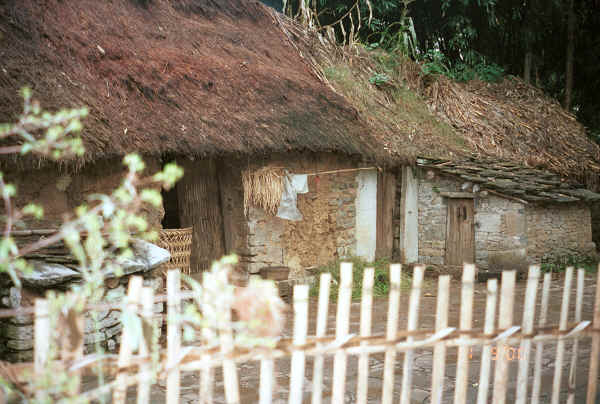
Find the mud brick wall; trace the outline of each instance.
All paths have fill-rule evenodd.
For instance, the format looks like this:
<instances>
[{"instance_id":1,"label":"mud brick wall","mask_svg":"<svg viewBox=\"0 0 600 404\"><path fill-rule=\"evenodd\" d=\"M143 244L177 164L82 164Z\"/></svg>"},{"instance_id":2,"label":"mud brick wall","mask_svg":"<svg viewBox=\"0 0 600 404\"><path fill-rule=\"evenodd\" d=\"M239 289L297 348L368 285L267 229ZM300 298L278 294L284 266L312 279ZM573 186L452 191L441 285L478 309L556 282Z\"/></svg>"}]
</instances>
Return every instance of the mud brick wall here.
<instances>
[{"instance_id":1,"label":"mud brick wall","mask_svg":"<svg viewBox=\"0 0 600 404\"><path fill-rule=\"evenodd\" d=\"M303 269L326 264L340 257L349 257L355 255L356 200L358 171L351 172L308 176L308 193L298 195L298 207L304 218L299 221L291 221L272 216L264 212L261 208L251 207L248 216L248 249L250 253L248 268L250 273L257 273L262 267L283 265L291 268L290 278L303 276ZM287 167L292 174L300 174L356 167L346 159L331 155L320 155L298 156L292 159L280 160L275 158L264 163Z\"/></svg>"},{"instance_id":2,"label":"mud brick wall","mask_svg":"<svg viewBox=\"0 0 600 404\"><path fill-rule=\"evenodd\" d=\"M539 206L531 205L527 207L527 226L529 243L528 248L528 255L531 262L538 262L550 261L556 258L567 255L578 256L587 256L595 253L595 245L592 239L592 225L590 208L583 204L552 204L554 205Z\"/></svg>"},{"instance_id":3,"label":"mud brick wall","mask_svg":"<svg viewBox=\"0 0 600 404\"><path fill-rule=\"evenodd\" d=\"M119 186L126 172L121 159L111 159L89 164L78 170L67 168L58 169L58 167L51 165L40 169L24 170L16 171L13 167L5 170L8 181L16 185L17 193L15 200L16 206L22 207L29 203L36 203L44 207L44 218L40 221L27 218L26 222L30 223L32 228L54 228L58 227L66 213L72 213L75 208L85 202L88 195L96 193L110 193ZM151 227L158 229L165 211L161 208L157 209L148 205L143 210ZM160 162L158 158L145 157L146 169L143 175L151 175L160 169ZM4 207L0 205L0 214L3 214Z\"/></svg>"}]
</instances>

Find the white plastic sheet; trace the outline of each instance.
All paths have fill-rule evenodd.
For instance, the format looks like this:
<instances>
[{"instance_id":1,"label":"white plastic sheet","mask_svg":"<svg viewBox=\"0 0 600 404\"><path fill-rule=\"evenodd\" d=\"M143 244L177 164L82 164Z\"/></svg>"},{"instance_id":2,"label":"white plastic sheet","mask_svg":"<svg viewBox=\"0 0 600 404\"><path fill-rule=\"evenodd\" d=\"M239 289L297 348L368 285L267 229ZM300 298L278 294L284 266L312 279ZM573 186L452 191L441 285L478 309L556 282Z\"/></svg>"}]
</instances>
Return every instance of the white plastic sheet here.
<instances>
[{"instance_id":1,"label":"white plastic sheet","mask_svg":"<svg viewBox=\"0 0 600 404\"><path fill-rule=\"evenodd\" d=\"M307 174L299 175L293 175L287 174L283 180L284 188L277 214L277 217L294 221L299 221L303 219L303 217L297 207L297 194L302 194L308 192Z\"/></svg>"}]
</instances>

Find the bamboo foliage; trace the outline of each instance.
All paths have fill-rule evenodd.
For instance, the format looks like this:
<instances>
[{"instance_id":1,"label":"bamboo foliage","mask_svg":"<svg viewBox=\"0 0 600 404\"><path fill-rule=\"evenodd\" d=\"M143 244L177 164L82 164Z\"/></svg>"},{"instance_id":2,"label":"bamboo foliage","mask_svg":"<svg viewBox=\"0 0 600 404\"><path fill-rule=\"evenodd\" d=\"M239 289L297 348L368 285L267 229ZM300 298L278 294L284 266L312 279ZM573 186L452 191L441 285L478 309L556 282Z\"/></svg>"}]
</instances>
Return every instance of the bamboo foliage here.
<instances>
[{"instance_id":1,"label":"bamboo foliage","mask_svg":"<svg viewBox=\"0 0 600 404\"><path fill-rule=\"evenodd\" d=\"M114 381L81 394L82 398L93 400L112 392L113 402L126 402L130 386L136 386L138 404L149 403L156 378L166 380L166 403L180 403L182 390L180 373L184 371L199 372L199 402L212 402L214 393L208 383L216 383L212 370L221 366L225 403L241 403L238 364L258 360L260 364L259 403L272 403L276 386L274 373L278 359L291 359L288 403L304 403L309 383L312 387L312 403L323 403L324 375L331 374L331 402L344 402L352 392L346 392L347 363L350 356L359 357L355 402L364 403L378 392L380 402L411 402L414 351L432 347L431 403L442 403L444 390L453 390L454 403L469 403L473 386L478 386L477 403L487 403L491 393L493 403L505 403L512 388L517 402L539 403L542 389L556 402L566 393L569 402L573 402L578 348L587 342L583 337L592 336L592 353L589 370L588 403L595 402L598 366L597 321L600 317L600 281L596 285L596 295L593 330L583 314L585 281L584 270L577 271L575 299L571 299L574 268L567 269L563 287L560 324L548 326L548 308L551 295L551 276L545 273L541 295L541 311L536 312L537 292L541 269L537 266L530 267L523 307L522 326L513 325L516 272L503 272L500 290L496 278L488 281L483 330L473 329L475 267L465 265L460 296L460 319L458 330L448 325L448 309L450 305L450 277L442 276L438 278L435 329L419 329L420 298L425 269L421 265L414 268L406 314L401 303L401 265L390 265L391 287L388 304L387 329L384 335L372 335L372 323L374 271L368 267L363 274L361 306L352 306L352 265L345 262L342 266L334 336L326 334L331 274L323 274L317 303L315 336L308 335L310 298L308 285L295 285L293 303L293 338L280 340L277 346L242 349L236 345L236 330L224 324L219 329L219 345L207 347L201 339L197 345L182 346L181 301L193 297L193 293L181 291L180 271L170 271L167 280L167 348L161 355L159 373L153 373L148 356L150 352L147 339L135 348L128 343L130 330L125 329L118 357L105 359L107 367L114 366L117 376ZM51 335L45 300L37 299L35 307L35 372L41 374L48 361L48 339ZM143 287L141 278L132 276L125 307L139 313L143 323L152 322L154 297L151 289ZM541 385L541 366L543 342L558 342L553 386ZM369 356L375 353L385 354L382 392L369 391ZM458 348L456 380L453 385L445 385L446 351L453 346ZM470 385L469 369L474 347L482 347L479 384ZM360 307L360 334L350 334L351 307ZM394 393L397 355L400 351L404 353L400 391ZM567 345L574 341L570 359L567 383L561 383ZM503 353L519 345L518 367L509 366L510 356ZM307 382L305 368L309 357L313 357L312 381ZM333 357L333 373L325 372L325 356ZM35 392L36 399L47 400L51 392L41 389ZM398 323L404 315L407 320L407 329L399 331ZM568 312L574 312L575 323L568 323ZM86 365L76 363L74 369L81 371ZM495 370L492 381L491 364L495 361ZM534 344L536 356L529 360ZM518 381L513 388L509 383L509 379ZM528 385L531 372L533 376L533 386ZM498 317L496 310L498 296L500 300ZM76 361L85 362L91 359L84 357Z\"/></svg>"}]
</instances>

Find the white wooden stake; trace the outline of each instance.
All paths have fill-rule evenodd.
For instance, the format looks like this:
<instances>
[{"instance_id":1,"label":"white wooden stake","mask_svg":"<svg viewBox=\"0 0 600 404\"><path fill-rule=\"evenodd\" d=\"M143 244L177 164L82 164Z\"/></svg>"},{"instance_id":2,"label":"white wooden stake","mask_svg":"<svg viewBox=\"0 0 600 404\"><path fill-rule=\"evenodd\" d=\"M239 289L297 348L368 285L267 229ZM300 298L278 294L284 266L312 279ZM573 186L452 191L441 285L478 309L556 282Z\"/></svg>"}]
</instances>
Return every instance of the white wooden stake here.
<instances>
[{"instance_id":1,"label":"white wooden stake","mask_svg":"<svg viewBox=\"0 0 600 404\"><path fill-rule=\"evenodd\" d=\"M143 279L138 276L132 276L129 281L127 301L128 309L134 312L138 312L139 299L143 284ZM118 361L118 367L121 369L130 365L132 354L132 349L129 343L129 337L127 328L125 326L121 339L121 343ZM117 404L125 402L127 385L126 381L127 375L125 372L120 371L116 380L116 386L113 392L113 403Z\"/></svg>"},{"instance_id":2,"label":"white wooden stake","mask_svg":"<svg viewBox=\"0 0 600 404\"><path fill-rule=\"evenodd\" d=\"M337 304L336 337L338 341L343 339L349 334L349 321L352 292L352 263L341 263L341 275L338 300ZM346 375L347 357L345 351L337 351L334 356L333 382L332 393L332 403L344 403Z\"/></svg>"},{"instance_id":3,"label":"white wooden stake","mask_svg":"<svg viewBox=\"0 0 600 404\"><path fill-rule=\"evenodd\" d=\"M532 334L535 316L536 301L538 284L540 275L540 267L536 265L529 267L528 279L527 283L524 308L523 307L522 328L522 334L526 337L521 342L519 349L518 368L516 404L525 404L527 396L527 388L529 365L529 360L531 352L531 340L527 336Z\"/></svg>"},{"instance_id":4,"label":"white wooden stake","mask_svg":"<svg viewBox=\"0 0 600 404\"><path fill-rule=\"evenodd\" d=\"M401 275L401 264L392 264L390 267L390 290L388 307L387 328L386 337L388 341L394 341L397 335L400 299ZM395 347L391 346L385 350L384 377L382 397L382 404L392 404L393 398L395 366L396 351Z\"/></svg>"},{"instance_id":5,"label":"white wooden stake","mask_svg":"<svg viewBox=\"0 0 600 404\"><path fill-rule=\"evenodd\" d=\"M588 376L588 380L586 404L592 404L596 403L596 398L598 379L598 370L600 362L600 333L596 332L592 337L592 344L590 358L590 364ZM598 330L600 329L600 264L598 264L596 286L596 291L594 307L593 321L592 325L593 329Z\"/></svg>"},{"instance_id":6,"label":"white wooden stake","mask_svg":"<svg viewBox=\"0 0 600 404\"><path fill-rule=\"evenodd\" d=\"M465 264L463 269L461 298L460 331L470 331L472 327L473 299L474 291L475 266L471 264ZM454 403L459 404L466 403L468 379L469 359L469 353L471 348L467 346L462 346L458 348L457 369L455 388ZM463 340L469 339L468 335L461 335L459 338Z\"/></svg>"},{"instance_id":7,"label":"white wooden stake","mask_svg":"<svg viewBox=\"0 0 600 404\"><path fill-rule=\"evenodd\" d=\"M306 342L308 323L308 301L309 285L294 285L294 292L293 300L294 308L294 328L293 345L300 347L307 343ZM290 383L289 404L302 404L303 390L305 363L305 353L301 348L293 351L291 361L291 372Z\"/></svg>"},{"instance_id":8,"label":"white wooden stake","mask_svg":"<svg viewBox=\"0 0 600 404\"><path fill-rule=\"evenodd\" d=\"M421 290L425 268L424 266L419 265L414 268L411 293L409 303L409 312L407 324L407 331L413 331L417 330L418 324L418 318ZM411 404L412 379L412 375L414 356L414 350L407 350L404 355L401 398L400 403L403 404ZM414 342L414 337L409 337L405 340L408 342Z\"/></svg>"},{"instance_id":9,"label":"white wooden stake","mask_svg":"<svg viewBox=\"0 0 600 404\"><path fill-rule=\"evenodd\" d=\"M179 402L180 388L180 371L177 363L181 345L181 330L180 317L181 307L180 300L181 278L180 269L172 269L167 272L167 373L167 383L166 400L167 404L176 404Z\"/></svg>"},{"instance_id":10,"label":"white wooden stake","mask_svg":"<svg viewBox=\"0 0 600 404\"><path fill-rule=\"evenodd\" d=\"M564 338L559 338L557 345L557 353L555 363L555 369L553 381L552 397L551 404L558 404L560 396L562 370L564 358L565 342ZM568 323L568 315L571 289L574 267L567 267L565 276L565 280L563 293L559 326L559 331L566 331Z\"/></svg>"},{"instance_id":11,"label":"white wooden stake","mask_svg":"<svg viewBox=\"0 0 600 404\"><path fill-rule=\"evenodd\" d=\"M327 323L331 277L331 273L323 273L320 278L320 282L318 302L318 307L316 331L316 338L325 337ZM323 364L324 360L322 355L316 355L314 359L313 381L312 404L322 404L322 399ZM321 344L317 344L319 347Z\"/></svg>"},{"instance_id":12,"label":"white wooden stake","mask_svg":"<svg viewBox=\"0 0 600 404\"><path fill-rule=\"evenodd\" d=\"M567 404L574 404L575 397L576 371L579 340L577 337L573 343L571 363L568 382L569 392L567 402ZM583 298L585 274L585 270L580 268L577 272L576 304L575 309L575 321L577 324L581 322L582 318L582 312Z\"/></svg>"},{"instance_id":13,"label":"white wooden stake","mask_svg":"<svg viewBox=\"0 0 600 404\"><path fill-rule=\"evenodd\" d=\"M443 341L436 344L433 355L432 384L431 404L441 404L444 390L445 363L446 359L446 345ZM438 288L437 297L436 318L435 331L439 332L448 327L449 292L450 278L449 274L438 277Z\"/></svg>"},{"instance_id":14,"label":"white wooden stake","mask_svg":"<svg viewBox=\"0 0 600 404\"><path fill-rule=\"evenodd\" d=\"M35 329L34 336L34 369L36 377L42 377L47 370L46 368L48 361L49 351L51 342L51 333L49 313L49 304L47 299L35 299L35 312L34 325ZM35 396L37 402L46 402L48 398L46 390L37 390Z\"/></svg>"},{"instance_id":15,"label":"white wooden stake","mask_svg":"<svg viewBox=\"0 0 600 404\"><path fill-rule=\"evenodd\" d=\"M543 342L536 342L536 352L534 368L534 375L531 399L531 404L539 404L539 399L541 388L542 358L543 350ZM551 280L551 273L546 273L544 276L543 283L540 314L539 323L540 328L546 325L548 309Z\"/></svg>"},{"instance_id":16,"label":"white wooden stake","mask_svg":"<svg viewBox=\"0 0 600 404\"><path fill-rule=\"evenodd\" d=\"M491 358L491 346L488 344L483 346L482 351L479 384L477 400L477 404L487 404L488 400L488 394L490 382ZM495 318L497 299L497 295L498 283L497 279L489 279L487 283L487 288L486 307L484 329L484 334L489 335L493 334L495 327Z\"/></svg>"},{"instance_id":17,"label":"white wooden stake","mask_svg":"<svg viewBox=\"0 0 600 404\"><path fill-rule=\"evenodd\" d=\"M151 335L144 334L139 349L139 358L145 361L139 366L139 378L137 394L137 404L145 404L150 403L150 395L152 380L150 357L152 339ZM142 319L146 324L145 328L147 333L149 330L147 325L151 325L151 329L153 333L153 316L154 292L151 287L144 287L141 292L141 297L142 311L141 313Z\"/></svg>"},{"instance_id":18,"label":"white wooden stake","mask_svg":"<svg viewBox=\"0 0 600 404\"><path fill-rule=\"evenodd\" d=\"M516 271L503 271L502 278L500 303L498 327L501 330L505 330L512 326L513 319L514 291L516 276ZM506 399L506 391L508 380L508 361L507 354L509 347L504 341L499 341L497 345L497 353L494 382L493 399L493 404L504 404Z\"/></svg>"},{"instance_id":19,"label":"white wooden stake","mask_svg":"<svg viewBox=\"0 0 600 404\"><path fill-rule=\"evenodd\" d=\"M361 308L360 331L361 337L367 337L371 335L371 326L372 310L373 296L374 274L374 268L366 268L363 273L362 294ZM359 404L366 404L368 395L369 353L364 353L359 356L358 363L358 369L357 392L356 402ZM361 345L365 345L365 343L361 343Z\"/></svg>"}]
</instances>

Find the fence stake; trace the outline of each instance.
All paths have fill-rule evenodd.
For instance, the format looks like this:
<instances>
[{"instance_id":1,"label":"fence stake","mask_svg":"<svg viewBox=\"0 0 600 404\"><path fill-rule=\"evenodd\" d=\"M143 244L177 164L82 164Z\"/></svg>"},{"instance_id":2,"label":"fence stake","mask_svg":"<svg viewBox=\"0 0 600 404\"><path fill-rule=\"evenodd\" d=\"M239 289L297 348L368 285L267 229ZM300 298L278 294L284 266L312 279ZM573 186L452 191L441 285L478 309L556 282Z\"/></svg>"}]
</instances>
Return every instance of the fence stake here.
<instances>
[{"instance_id":1,"label":"fence stake","mask_svg":"<svg viewBox=\"0 0 600 404\"><path fill-rule=\"evenodd\" d=\"M271 404L272 402L273 391L274 383L274 359L271 358L267 359L262 359L260 365L260 374L259 397L259 404Z\"/></svg>"},{"instance_id":2,"label":"fence stake","mask_svg":"<svg viewBox=\"0 0 600 404\"><path fill-rule=\"evenodd\" d=\"M527 338L521 341L518 353L518 368L516 404L526 404L529 364L529 359L531 351L531 340L527 336L532 334L534 325L537 291L540 273L540 267L536 265L532 265L529 269L522 320L522 335Z\"/></svg>"},{"instance_id":3,"label":"fence stake","mask_svg":"<svg viewBox=\"0 0 600 404\"><path fill-rule=\"evenodd\" d=\"M574 404L575 396L576 370L576 365L578 352L579 340L577 337L573 342L572 354L570 372L569 371L568 388L569 393L568 395L567 404ZM577 272L576 304L575 307L575 322L580 323L582 319L582 313L583 297L585 274L585 270L580 268Z\"/></svg>"},{"instance_id":4,"label":"fence stake","mask_svg":"<svg viewBox=\"0 0 600 404\"><path fill-rule=\"evenodd\" d=\"M140 343L139 352L140 358L145 361L140 364L139 373L140 378L138 383L137 400L137 404L146 404L150 402L150 395L152 379L150 358L150 354L152 347L152 336L154 331L153 316L153 308L154 292L151 287L144 287L141 292L142 313L141 313L143 324L143 337Z\"/></svg>"},{"instance_id":5,"label":"fence stake","mask_svg":"<svg viewBox=\"0 0 600 404\"><path fill-rule=\"evenodd\" d=\"M425 268L424 266L419 265L414 268L410 298L409 303L409 311L407 323L407 331L413 331L417 330L418 322L419 305L420 301L421 289ZM414 357L414 350L407 350L404 355L403 372L402 379L401 404L411 404L412 379L412 373ZM406 337L406 342L414 342L414 337Z\"/></svg>"},{"instance_id":6,"label":"fence stake","mask_svg":"<svg viewBox=\"0 0 600 404\"><path fill-rule=\"evenodd\" d=\"M228 358L223 360L223 373L226 404L237 404L240 402L239 395L239 388L236 364L233 359ZM225 357L231 354L234 348L233 337L231 326L231 308L226 308L223 312L223 323L220 335L220 339L221 351Z\"/></svg>"},{"instance_id":7,"label":"fence stake","mask_svg":"<svg viewBox=\"0 0 600 404\"><path fill-rule=\"evenodd\" d=\"M473 300L474 290L475 266L471 264L465 264L463 270L461 296L460 331L467 331L471 330L472 326ZM461 346L458 348L457 369L455 388L454 402L458 404L466 403L467 395L469 360L469 354L472 348L468 346ZM459 338L464 340L470 338L466 335L461 335Z\"/></svg>"},{"instance_id":8,"label":"fence stake","mask_svg":"<svg viewBox=\"0 0 600 404\"><path fill-rule=\"evenodd\" d=\"M49 304L47 299L35 299L35 320L34 347L34 370L37 378L41 378L47 370L46 367L48 362L51 339L51 333L49 313ZM36 402L46 402L48 398L46 390L39 389L36 393Z\"/></svg>"},{"instance_id":9,"label":"fence stake","mask_svg":"<svg viewBox=\"0 0 600 404\"><path fill-rule=\"evenodd\" d=\"M205 366L201 369L200 373L199 404L213 404L214 367L208 366L211 360L211 355L207 354L202 357ZM206 325L201 332L203 342L206 347L210 346L214 338L213 331L210 325ZM200 304L201 310L205 310L210 304L210 298L207 293L205 293L201 298ZM206 278L207 273L203 273L203 286L205 291L209 287L207 284Z\"/></svg>"},{"instance_id":10,"label":"fence stake","mask_svg":"<svg viewBox=\"0 0 600 404\"><path fill-rule=\"evenodd\" d=\"M441 404L444 388L445 365L446 355L446 346L444 340L435 345L433 356L432 383L432 387L431 404ZM438 278L437 304L436 311L436 318L435 331L438 332L448 327L449 288L450 282L450 275L443 275Z\"/></svg>"},{"instance_id":11,"label":"fence stake","mask_svg":"<svg viewBox=\"0 0 600 404\"><path fill-rule=\"evenodd\" d=\"M536 342L536 353L534 369L534 376L532 389L531 402L533 404L539 404L539 396L541 389L542 354L543 352L543 342ZM542 293L539 323L539 327L543 327L546 325L548 308L549 296L551 281L551 273L544 274Z\"/></svg>"},{"instance_id":12,"label":"fence stake","mask_svg":"<svg viewBox=\"0 0 600 404\"><path fill-rule=\"evenodd\" d=\"M401 264L392 264L390 267L390 290L388 308L386 337L388 341L393 341L396 337L398 327L399 307L400 303L401 273ZM385 353L384 370L384 377L382 397L382 404L392 404L393 398L396 350L393 346L386 349Z\"/></svg>"},{"instance_id":13,"label":"fence stake","mask_svg":"<svg viewBox=\"0 0 600 404\"><path fill-rule=\"evenodd\" d=\"M502 276L498 329L505 330L512 326L513 318L514 291L516 276L516 271L503 271ZM494 381L493 400L493 404L504 404L505 400L508 377L508 366L507 353L509 346L503 341L499 341L497 345L497 356Z\"/></svg>"},{"instance_id":14,"label":"fence stake","mask_svg":"<svg viewBox=\"0 0 600 404\"><path fill-rule=\"evenodd\" d=\"M127 382L126 384L127 373L120 370L127 367L130 365L132 354L132 348L129 343L130 338L129 334L128 327L123 327L123 332L121 338L121 343L118 361L119 373L116 379L116 386L113 392L113 403L117 404L125 402L127 391ZM127 302L127 310L128 310L137 314L140 295L143 283L143 279L138 276L132 276L129 280Z\"/></svg>"},{"instance_id":15,"label":"fence stake","mask_svg":"<svg viewBox=\"0 0 600 404\"><path fill-rule=\"evenodd\" d=\"M319 338L325 336L328 316L329 301L331 277L331 273L323 273L320 278L316 332L316 337ZM323 365L324 359L322 355L316 355L314 359L312 404L322 404L322 393ZM321 344L316 345L320 346Z\"/></svg>"},{"instance_id":16,"label":"fence stake","mask_svg":"<svg viewBox=\"0 0 600 404\"><path fill-rule=\"evenodd\" d=\"M360 331L361 337L367 337L371 335L372 304L373 300L374 268L366 268L363 275L361 308ZM366 404L368 395L369 353L363 353L359 355L358 364L358 369L357 392L356 402L359 404ZM365 345L363 342L361 345Z\"/></svg>"},{"instance_id":17,"label":"fence stake","mask_svg":"<svg viewBox=\"0 0 600 404\"><path fill-rule=\"evenodd\" d=\"M598 380L598 371L600 359L600 333L597 332L600 330L600 263L597 271L596 290L592 328L597 331L592 338L591 357L588 379L587 395L586 404L595 404Z\"/></svg>"},{"instance_id":18,"label":"fence stake","mask_svg":"<svg viewBox=\"0 0 600 404\"><path fill-rule=\"evenodd\" d=\"M294 308L294 329L293 342L294 346L303 346L306 342L308 322L308 299L309 285L294 285L294 292L293 300ZM291 366L290 388L289 399L289 404L302 404L303 390L305 363L305 353L301 349L292 351Z\"/></svg>"},{"instance_id":19,"label":"fence stake","mask_svg":"<svg viewBox=\"0 0 600 404\"><path fill-rule=\"evenodd\" d=\"M555 363L555 368L553 382L552 397L551 404L558 404L560 395L562 370L563 365L565 345L566 341L562 338L559 337L557 344L557 353ZM567 267L566 270L564 287L562 300L561 311L559 326L559 331L566 331L568 322L568 316L570 295L574 267Z\"/></svg>"},{"instance_id":20,"label":"fence stake","mask_svg":"<svg viewBox=\"0 0 600 404\"><path fill-rule=\"evenodd\" d=\"M486 404L488 401L488 394L490 382L491 356L491 346L488 344L483 346L482 351L480 374L478 393L477 404ZM495 318L497 299L497 295L498 283L497 279L489 279L487 283L487 288L486 307L484 329L484 334L488 335L493 334L495 327Z\"/></svg>"},{"instance_id":21,"label":"fence stake","mask_svg":"<svg viewBox=\"0 0 600 404\"><path fill-rule=\"evenodd\" d=\"M167 404L176 404L179 402L180 386L180 371L177 362L181 345L181 332L180 315L181 307L180 303L181 275L179 269L172 269L167 272L167 369L167 383L166 400Z\"/></svg>"},{"instance_id":22,"label":"fence stake","mask_svg":"<svg viewBox=\"0 0 600 404\"><path fill-rule=\"evenodd\" d=\"M337 305L336 326L336 340L341 340L349 334L349 321L352 292L352 263L341 263L341 275ZM346 371L347 357L345 351L337 351L334 356L333 382L332 393L332 403L343 403L345 394Z\"/></svg>"}]
</instances>

